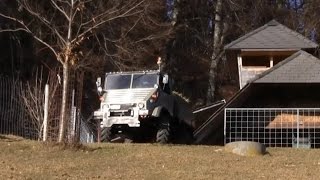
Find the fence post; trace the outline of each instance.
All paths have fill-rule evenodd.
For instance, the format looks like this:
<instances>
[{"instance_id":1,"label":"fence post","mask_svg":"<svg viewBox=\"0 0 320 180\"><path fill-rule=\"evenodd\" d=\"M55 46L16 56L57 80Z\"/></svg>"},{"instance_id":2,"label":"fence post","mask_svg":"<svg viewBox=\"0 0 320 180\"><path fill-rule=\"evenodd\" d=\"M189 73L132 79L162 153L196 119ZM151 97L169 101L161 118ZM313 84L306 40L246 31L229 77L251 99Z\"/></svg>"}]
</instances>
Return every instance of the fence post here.
<instances>
[{"instance_id":1,"label":"fence post","mask_svg":"<svg viewBox=\"0 0 320 180\"><path fill-rule=\"evenodd\" d=\"M75 89L72 90L71 108L70 120L72 120L69 123L68 132L68 136L69 138L68 139L70 143L75 143L76 138L75 134L76 128L76 121L77 115L76 117L77 111L77 110L75 106Z\"/></svg>"},{"instance_id":2,"label":"fence post","mask_svg":"<svg viewBox=\"0 0 320 180\"><path fill-rule=\"evenodd\" d=\"M299 127L300 129L299 124L299 109L297 109L297 148L299 148L300 144L299 146L300 141L299 143L300 140L300 137L299 132L300 134Z\"/></svg>"},{"instance_id":3,"label":"fence post","mask_svg":"<svg viewBox=\"0 0 320 180\"><path fill-rule=\"evenodd\" d=\"M47 83L45 86L45 96L44 111L43 129L43 141L47 141L48 131L48 116L49 100L49 86Z\"/></svg>"},{"instance_id":4,"label":"fence post","mask_svg":"<svg viewBox=\"0 0 320 180\"><path fill-rule=\"evenodd\" d=\"M227 113L226 114L227 108L225 108L224 111L224 145L226 145L226 137L227 139L226 134L226 127L227 121L226 123L227 119L226 115Z\"/></svg>"}]
</instances>

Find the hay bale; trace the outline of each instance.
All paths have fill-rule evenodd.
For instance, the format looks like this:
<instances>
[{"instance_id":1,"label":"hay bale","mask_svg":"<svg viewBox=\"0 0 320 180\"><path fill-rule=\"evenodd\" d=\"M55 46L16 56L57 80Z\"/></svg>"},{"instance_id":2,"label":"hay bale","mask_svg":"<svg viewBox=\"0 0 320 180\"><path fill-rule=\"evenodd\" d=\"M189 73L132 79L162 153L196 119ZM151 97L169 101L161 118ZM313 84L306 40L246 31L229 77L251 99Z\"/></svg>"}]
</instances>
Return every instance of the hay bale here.
<instances>
[{"instance_id":1,"label":"hay bale","mask_svg":"<svg viewBox=\"0 0 320 180\"><path fill-rule=\"evenodd\" d=\"M245 156L257 156L266 154L266 147L262 144L257 142L245 141L238 141L236 142L232 142L225 145L225 148L224 146L225 151L233 153L238 155Z\"/></svg>"}]
</instances>

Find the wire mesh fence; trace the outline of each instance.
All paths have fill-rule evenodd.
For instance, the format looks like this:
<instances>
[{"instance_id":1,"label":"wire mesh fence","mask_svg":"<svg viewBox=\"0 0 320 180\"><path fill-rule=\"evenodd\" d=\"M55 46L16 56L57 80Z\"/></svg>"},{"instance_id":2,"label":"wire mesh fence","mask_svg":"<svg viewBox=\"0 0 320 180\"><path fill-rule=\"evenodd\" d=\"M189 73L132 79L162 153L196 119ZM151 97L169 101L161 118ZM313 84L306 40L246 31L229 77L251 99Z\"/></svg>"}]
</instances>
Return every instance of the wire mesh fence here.
<instances>
[{"instance_id":1,"label":"wire mesh fence","mask_svg":"<svg viewBox=\"0 0 320 180\"><path fill-rule=\"evenodd\" d=\"M60 117L62 97L62 85L61 83L62 73L59 68L48 73L47 78L43 78L42 72L40 73L36 73L35 77L32 81L24 83L21 82L8 77L0 77L0 134L8 134L20 136L30 139L37 140L41 140L43 136L44 104L44 90L45 84L49 84L48 109L48 124L47 122L48 131L47 140L52 141L57 141L59 130ZM84 74L73 71L70 74L70 78L67 99L67 126L66 139L69 141L77 141L81 140L80 136L84 134L92 138L82 138L82 142L88 142L83 139L91 140L89 141L92 142L93 133L88 126L86 121L81 120L81 106L82 102L83 80Z\"/></svg>"},{"instance_id":2,"label":"wire mesh fence","mask_svg":"<svg viewBox=\"0 0 320 180\"><path fill-rule=\"evenodd\" d=\"M86 121L82 118L81 117L80 124L80 142L85 143L91 143L96 142L96 133L95 133L93 128L91 127L95 127L95 126L91 124L87 121Z\"/></svg>"},{"instance_id":3,"label":"wire mesh fence","mask_svg":"<svg viewBox=\"0 0 320 180\"><path fill-rule=\"evenodd\" d=\"M25 107L21 98L21 92L23 85L21 82L17 81L12 78L6 77L0 77L0 134L10 134L24 137L30 139L38 139L38 134L36 130L35 125L30 119L26 111Z\"/></svg>"},{"instance_id":4,"label":"wire mesh fence","mask_svg":"<svg viewBox=\"0 0 320 180\"><path fill-rule=\"evenodd\" d=\"M237 141L255 141L264 144L268 147L295 147L316 148L320 148L320 108L253 108L226 108L225 110L224 123L224 142L227 143Z\"/></svg>"}]
</instances>

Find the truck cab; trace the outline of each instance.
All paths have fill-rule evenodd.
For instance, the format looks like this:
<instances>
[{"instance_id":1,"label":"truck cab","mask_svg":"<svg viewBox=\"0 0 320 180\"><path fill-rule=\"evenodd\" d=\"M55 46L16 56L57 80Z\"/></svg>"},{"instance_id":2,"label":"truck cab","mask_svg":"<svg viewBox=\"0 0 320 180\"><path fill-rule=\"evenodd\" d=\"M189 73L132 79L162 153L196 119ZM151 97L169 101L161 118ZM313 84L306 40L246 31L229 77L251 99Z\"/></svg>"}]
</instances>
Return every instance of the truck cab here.
<instances>
[{"instance_id":1,"label":"truck cab","mask_svg":"<svg viewBox=\"0 0 320 180\"><path fill-rule=\"evenodd\" d=\"M101 82L101 78L97 80L98 93L101 101L100 105L100 109L94 112L94 119L100 120L101 134L101 140L104 141L111 142L119 139L124 140L130 140L134 141L139 136L146 136L143 134L154 134L150 132L154 132L155 141L162 143L170 142L171 136L172 125L180 121L177 112L179 104L177 103L176 98L171 94L172 84L167 74L163 74L156 70L154 71L121 72L117 73L106 73L103 85Z\"/></svg>"}]
</instances>

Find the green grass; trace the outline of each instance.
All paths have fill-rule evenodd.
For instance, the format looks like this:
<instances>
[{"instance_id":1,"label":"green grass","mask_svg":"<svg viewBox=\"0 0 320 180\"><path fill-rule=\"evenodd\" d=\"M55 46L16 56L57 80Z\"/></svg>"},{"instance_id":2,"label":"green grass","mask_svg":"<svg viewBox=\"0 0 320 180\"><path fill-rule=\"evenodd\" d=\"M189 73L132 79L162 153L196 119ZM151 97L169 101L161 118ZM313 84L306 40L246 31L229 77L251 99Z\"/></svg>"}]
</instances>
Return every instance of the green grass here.
<instances>
[{"instance_id":1,"label":"green grass","mask_svg":"<svg viewBox=\"0 0 320 180\"><path fill-rule=\"evenodd\" d=\"M320 150L314 150L292 149L287 148L279 149L272 148L268 149L269 154L257 157L245 157L239 156L225 152L222 147L212 146L181 146L149 144L95 144L82 147L74 147L62 146L51 144L45 144L34 141L30 141L8 136L0 136L0 179L317 179L320 174Z\"/></svg>"}]
</instances>

